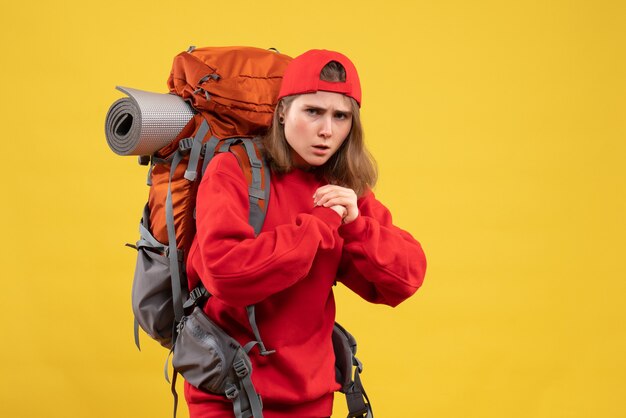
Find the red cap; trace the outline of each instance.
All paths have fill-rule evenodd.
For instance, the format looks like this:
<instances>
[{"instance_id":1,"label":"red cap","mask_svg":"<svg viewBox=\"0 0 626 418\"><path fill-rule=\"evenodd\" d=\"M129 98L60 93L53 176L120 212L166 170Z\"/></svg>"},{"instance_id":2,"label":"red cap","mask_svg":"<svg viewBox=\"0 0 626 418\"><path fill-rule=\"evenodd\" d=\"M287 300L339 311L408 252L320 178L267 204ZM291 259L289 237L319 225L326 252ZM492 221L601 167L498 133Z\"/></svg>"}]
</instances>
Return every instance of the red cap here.
<instances>
[{"instance_id":1,"label":"red cap","mask_svg":"<svg viewBox=\"0 0 626 418\"><path fill-rule=\"evenodd\" d=\"M355 99L359 106L361 105L361 88L357 71L353 63L344 55L337 52L325 50L310 50L293 59L288 65L284 73L278 99L288 96L298 94L314 93L318 91L326 91L340 93ZM337 61L345 68L346 74L346 82L331 82L320 80L320 74L323 67L331 61Z\"/></svg>"}]
</instances>

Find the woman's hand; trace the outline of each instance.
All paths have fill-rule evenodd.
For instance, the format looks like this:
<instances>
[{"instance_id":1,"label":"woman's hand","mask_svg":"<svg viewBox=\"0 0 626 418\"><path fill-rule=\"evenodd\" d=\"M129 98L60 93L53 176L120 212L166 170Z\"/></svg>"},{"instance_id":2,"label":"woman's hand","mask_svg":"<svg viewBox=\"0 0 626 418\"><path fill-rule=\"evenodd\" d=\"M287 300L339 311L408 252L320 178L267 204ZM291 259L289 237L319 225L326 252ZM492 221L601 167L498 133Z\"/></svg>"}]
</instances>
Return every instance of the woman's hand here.
<instances>
[{"instance_id":1,"label":"woman's hand","mask_svg":"<svg viewBox=\"0 0 626 418\"><path fill-rule=\"evenodd\" d=\"M355 192L351 189L335 185L328 184L317 189L313 197L315 206L322 206L331 208L339 214L342 218L344 223L349 223L353 221L358 217L359 213L357 205L357 197Z\"/></svg>"}]
</instances>

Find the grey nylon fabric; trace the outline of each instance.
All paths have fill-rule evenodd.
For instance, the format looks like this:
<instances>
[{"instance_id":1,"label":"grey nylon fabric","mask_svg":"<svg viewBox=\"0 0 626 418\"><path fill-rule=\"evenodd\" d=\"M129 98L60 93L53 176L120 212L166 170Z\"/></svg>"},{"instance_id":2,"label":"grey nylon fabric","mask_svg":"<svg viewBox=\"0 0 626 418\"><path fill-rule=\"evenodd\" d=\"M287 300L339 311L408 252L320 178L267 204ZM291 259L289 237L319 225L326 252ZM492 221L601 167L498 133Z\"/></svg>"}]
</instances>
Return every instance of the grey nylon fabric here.
<instances>
[{"instance_id":1,"label":"grey nylon fabric","mask_svg":"<svg viewBox=\"0 0 626 418\"><path fill-rule=\"evenodd\" d=\"M193 140L193 144L191 149L190 156L187 169L186 170L184 176L187 180L192 181L196 180L197 174L197 169L198 163L200 156L202 147L202 143L206 135L209 131L209 126L206 120L203 120L201 125L196 134Z\"/></svg>"},{"instance_id":2,"label":"grey nylon fabric","mask_svg":"<svg viewBox=\"0 0 626 418\"><path fill-rule=\"evenodd\" d=\"M249 198L250 202L249 217L249 223L254 227L256 236L260 233L263 225L265 214L261 209L259 205L259 199L265 199L267 194L263 192L261 182L261 171L264 167L257 155L252 140L248 138L244 138L242 141L247 154L250 161L252 173L252 182L249 188ZM266 172L266 177L269 177L269 169ZM267 200L266 205L269 203Z\"/></svg>"},{"instance_id":3,"label":"grey nylon fabric","mask_svg":"<svg viewBox=\"0 0 626 418\"><path fill-rule=\"evenodd\" d=\"M215 148L220 140L212 135L211 138L205 143L204 148L204 159L201 173L203 176L209 163L215 155Z\"/></svg>"},{"instance_id":4,"label":"grey nylon fabric","mask_svg":"<svg viewBox=\"0 0 626 418\"><path fill-rule=\"evenodd\" d=\"M138 250L137 264L136 271L142 274L135 274L132 290L133 308L136 320L145 332L165 347L171 346L173 308L171 294L169 298L165 297L170 286L169 262L167 257L143 248ZM144 281L151 281L149 286L144 285Z\"/></svg>"},{"instance_id":5,"label":"grey nylon fabric","mask_svg":"<svg viewBox=\"0 0 626 418\"><path fill-rule=\"evenodd\" d=\"M201 308L196 306L191 314L185 317L179 328L179 334L173 352L172 363L176 371L180 373L186 380L194 386L211 393L227 395L236 405L235 409L243 412L250 409L254 417L262 417L260 401L251 383L250 377L252 366L249 358L240 344L211 321L204 313Z\"/></svg>"},{"instance_id":6,"label":"grey nylon fabric","mask_svg":"<svg viewBox=\"0 0 626 418\"><path fill-rule=\"evenodd\" d=\"M181 283L184 278L180 273L182 269L179 264L173 208L171 186L172 179L176 169L182 157L181 152L177 150L171 163L165 209L166 207L166 222L169 245L169 252L168 256L170 261L171 287L175 323L178 324L184 315L183 304L186 299L183 294L183 289L187 288L186 283L183 287Z\"/></svg>"},{"instance_id":7,"label":"grey nylon fabric","mask_svg":"<svg viewBox=\"0 0 626 418\"><path fill-rule=\"evenodd\" d=\"M254 227L255 235L260 234L265 218L265 213L261 208L259 204L259 199L265 199L266 207L269 203L270 171L266 164L259 159L254 148L253 140L248 138L229 138L220 146L219 153L226 152L233 146L240 143L244 145L244 148L249 159L252 172L252 182L248 188L250 206L249 211L249 224ZM261 170L265 170L266 180L266 189L264 194L261 189Z\"/></svg>"},{"instance_id":8,"label":"grey nylon fabric","mask_svg":"<svg viewBox=\"0 0 626 418\"><path fill-rule=\"evenodd\" d=\"M254 305L250 305L246 307L246 308L250 325L252 329L256 339L253 343L258 343L261 355L266 356L272 354L276 352L276 350L267 350L261 338L259 330L256 321L256 311ZM250 352L247 349L246 352Z\"/></svg>"},{"instance_id":9,"label":"grey nylon fabric","mask_svg":"<svg viewBox=\"0 0 626 418\"><path fill-rule=\"evenodd\" d=\"M105 135L109 146L117 155L150 155L172 142L194 115L192 107L177 95L156 93L118 86L117 89L128 95L128 97L120 99L113 103L107 113L105 121Z\"/></svg>"},{"instance_id":10,"label":"grey nylon fabric","mask_svg":"<svg viewBox=\"0 0 626 418\"><path fill-rule=\"evenodd\" d=\"M173 327L172 320L174 314L171 287L170 262L165 253L166 246L158 242L149 232L149 209L145 207L140 230L141 237L137 244L138 253L132 289L132 305L136 321L146 333L165 347L171 348Z\"/></svg>"},{"instance_id":11,"label":"grey nylon fabric","mask_svg":"<svg viewBox=\"0 0 626 418\"><path fill-rule=\"evenodd\" d=\"M363 387L360 376L362 370L361 366L356 368L354 376L354 384L350 390L345 393L349 413L349 417L364 418L374 418L374 416L370 401Z\"/></svg>"},{"instance_id":12,"label":"grey nylon fabric","mask_svg":"<svg viewBox=\"0 0 626 418\"><path fill-rule=\"evenodd\" d=\"M347 417L364 418L372 418L374 417L370 402L364 389L360 378L360 374L363 369L362 363L356 358L357 346L356 339L344 328L336 322L333 329L332 339L335 358L335 364L336 380L341 386L340 391L345 394L349 413ZM354 375L354 379L352 375L353 366L355 366Z\"/></svg>"},{"instance_id":13,"label":"grey nylon fabric","mask_svg":"<svg viewBox=\"0 0 626 418\"><path fill-rule=\"evenodd\" d=\"M251 139L247 138L243 138L242 141L250 162L252 170L252 181L251 188L261 191L261 170L262 166L261 162L258 157L255 150ZM260 198L263 198L262 194Z\"/></svg>"},{"instance_id":14,"label":"grey nylon fabric","mask_svg":"<svg viewBox=\"0 0 626 418\"><path fill-rule=\"evenodd\" d=\"M332 338L333 346L335 357L335 364L336 380L341 386L341 391L346 392L352 383L352 357L356 352L356 342L352 336L342 327L336 323L333 329Z\"/></svg>"}]
</instances>

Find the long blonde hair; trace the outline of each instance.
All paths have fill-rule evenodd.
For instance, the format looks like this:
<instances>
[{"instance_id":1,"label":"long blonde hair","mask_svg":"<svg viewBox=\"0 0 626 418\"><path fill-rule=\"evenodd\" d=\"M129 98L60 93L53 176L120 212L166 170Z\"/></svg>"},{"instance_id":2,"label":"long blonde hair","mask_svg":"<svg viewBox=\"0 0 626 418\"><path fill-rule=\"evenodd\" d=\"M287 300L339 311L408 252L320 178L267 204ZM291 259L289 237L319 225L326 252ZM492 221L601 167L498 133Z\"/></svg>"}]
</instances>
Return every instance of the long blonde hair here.
<instances>
[{"instance_id":1,"label":"long blonde hair","mask_svg":"<svg viewBox=\"0 0 626 418\"><path fill-rule=\"evenodd\" d=\"M354 99L350 98L352 114L352 127L346 139L341 146L324 165L315 168L316 172L323 178L330 183L353 189L358 196L362 196L364 192L374 187L377 179L377 170L375 161L365 146L363 130L360 118L360 107ZM274 172L285 173L292 171L294 167L291 155L291 149L285 138L284 127L279 120L279 108L286 112L293 101L299 95L293 95L282 98L277 105L270 128L262 140L265 156ZM331 61L321 70L320 80L334 82L346 80L345 70L341 64L335 61Z\"/></svg>"}]
</instances>

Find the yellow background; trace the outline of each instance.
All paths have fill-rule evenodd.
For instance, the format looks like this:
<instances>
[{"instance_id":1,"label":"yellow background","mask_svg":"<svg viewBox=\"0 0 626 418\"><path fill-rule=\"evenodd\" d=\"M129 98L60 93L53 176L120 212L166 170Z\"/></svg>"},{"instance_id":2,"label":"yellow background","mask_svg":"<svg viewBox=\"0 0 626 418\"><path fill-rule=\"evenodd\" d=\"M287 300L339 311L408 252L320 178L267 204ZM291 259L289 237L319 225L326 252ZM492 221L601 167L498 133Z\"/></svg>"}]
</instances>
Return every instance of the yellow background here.
<instances>
[{"instance_id":1,"label":"yellow background","mask_svg":"<svg viewBox=\"0 0 626 418\"><path fill-rule=\"evenodd\" d=\"M337 289L338 319L358 337L360 357L366 364L364 379L378 418L401 417L626 417L625 241L626 125L626 6L621 1L337 1L298 2L265 0L213 2L111 1L96 3L72 0L60 2L4 2L0 12L2 98L0 105L3 153L1 221L1 356L0 403L3 417L169 417L172 400L161 373L166 352L145 336L143 353L133 346L130 295L135 253L123 244L137 240L137 224L146 195L145 170L131 157L117 157L106 147L103 124L107 109L119 96L116 84L164 93L173 56L189 46L245 45L275 47L291 56L318 47L342 51L357 63L364 91L363 112L367 141L381 168L377 196L391 208L397 222L423 243L429 263L425 284L416 296L395 309L367 304L342 288ZM345 416L343 401L338 397L334 417Z\"/></svg>"}]
</instances>

